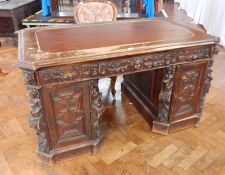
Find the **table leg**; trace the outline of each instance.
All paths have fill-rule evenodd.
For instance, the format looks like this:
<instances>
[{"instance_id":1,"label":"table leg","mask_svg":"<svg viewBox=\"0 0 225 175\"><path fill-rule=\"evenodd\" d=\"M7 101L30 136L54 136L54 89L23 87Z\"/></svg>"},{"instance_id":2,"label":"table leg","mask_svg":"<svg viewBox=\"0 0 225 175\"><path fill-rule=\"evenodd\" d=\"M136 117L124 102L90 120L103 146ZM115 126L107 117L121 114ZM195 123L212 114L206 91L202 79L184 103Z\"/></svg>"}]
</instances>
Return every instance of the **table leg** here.
<instances>
[{"instance_id":1,"label":"table leg","mask_svg":"<svg viewBox=\"0 0 225 175\"><path fill-rule=\"evenodd\" d=\"M70 157L80 156L81 155L90 153L92 154L96 152L97 148L103 137L100 127L100 121L103 111L103 104L101 98L101 94L98 87L98 79L79 82L68 82L61 84L57 84L37 85L38 83L36 80L35 72L24 70L24 79L26 83L30 99L31 111L29 118L29 123L31 127L35 129L38 141L37 153L43 163L51 166L54 162L58 162Z\"/></svg>"},{"instance_id":2,"label":"table leg","mask_svg":"<svg viewBox=\"0 0 225 175\"><path fill-rule=\"evenodd\" d=\"M116 93L115 86L117 78L117 76L112 76L114 77L110 77L111 81L110 85L111 93L114 99Z\"/></svg>"}]
</instances>

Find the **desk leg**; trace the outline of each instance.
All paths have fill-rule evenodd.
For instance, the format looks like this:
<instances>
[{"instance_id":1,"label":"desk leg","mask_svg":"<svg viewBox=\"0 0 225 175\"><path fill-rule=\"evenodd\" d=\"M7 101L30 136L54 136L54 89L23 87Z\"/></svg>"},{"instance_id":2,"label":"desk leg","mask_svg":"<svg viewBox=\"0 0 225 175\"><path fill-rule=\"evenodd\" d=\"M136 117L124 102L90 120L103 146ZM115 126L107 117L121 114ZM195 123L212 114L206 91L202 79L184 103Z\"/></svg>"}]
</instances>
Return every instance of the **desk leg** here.
<instances>
[{"instance_id":1,"label":"desk leg","mask_svg":"<svg viewBox=\"0 0 225 175\"><path fill-rule=\"evenodd\" d=\"M200 118L205 96L209 89L211 79L211 70L212 60L206 60L202 61L174 66L167 67L162 69L128 75L124 76L123 91L129 96L141 113L142 113L146 120L152 123L152 130L153 132L165 135L169 133L181 130L190 127L196 126Z\"/></svg>"}]
</instances>

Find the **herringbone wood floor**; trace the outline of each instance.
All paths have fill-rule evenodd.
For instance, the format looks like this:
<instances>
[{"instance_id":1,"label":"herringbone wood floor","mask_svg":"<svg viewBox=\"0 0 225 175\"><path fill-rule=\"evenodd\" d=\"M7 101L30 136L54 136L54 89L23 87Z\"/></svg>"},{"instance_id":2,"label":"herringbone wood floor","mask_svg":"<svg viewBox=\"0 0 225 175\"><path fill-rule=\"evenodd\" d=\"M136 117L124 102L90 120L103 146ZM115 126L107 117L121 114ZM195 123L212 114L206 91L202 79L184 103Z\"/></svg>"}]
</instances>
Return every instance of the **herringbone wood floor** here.
<instances>
[{"instance_id":1,"label":"herringbone wood floor","mask_svg":"<svg viewBox=\"0 0 225 175\"><path fill-rule=\"evenodd\" d=\"M213 78L212 86L206 100L205 106L202 118L198 128L192 128L165 136L153 134L149 126L128 99L119 92L119 82L117 82L117 92L116 101L113 101L108 90L108 80L101 80L101 88L105 105L105 112L103 117L103 121L105 133L105 139L97 155L90 155L57 164L52 168L41 165L35 153L35 134L33 130L28 127L27 117L29 112L28 97L23 84L21 71L14 66L17 61L17 47L2 47L0 50L0 65L7 74L6 76L0 78L0 175L64 175L201 175L225 175L225 105L224 101L225 97L225 52L223 48L219 55L215 57L215 62L213 68ZM186 24L192 20L185 16L184 12L177 10L173 5L169 4L165 7L171 19ZM192 25L194 27L200 27Z\"/></svg>"}]
</instances>

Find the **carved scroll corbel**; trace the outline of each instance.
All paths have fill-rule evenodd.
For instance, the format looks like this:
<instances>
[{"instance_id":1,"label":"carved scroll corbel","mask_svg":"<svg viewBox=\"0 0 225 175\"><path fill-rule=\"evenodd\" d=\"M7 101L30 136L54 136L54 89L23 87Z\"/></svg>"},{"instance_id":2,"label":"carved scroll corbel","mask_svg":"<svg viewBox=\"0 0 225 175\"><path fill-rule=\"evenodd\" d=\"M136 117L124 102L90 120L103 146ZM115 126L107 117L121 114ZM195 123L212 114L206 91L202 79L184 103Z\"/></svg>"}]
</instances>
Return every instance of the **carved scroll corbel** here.
<instances>
[{"instance_id":1,"label":"carved scroll corbel","mask_svg":"<svg viewBox=\"0 0 225 175\"><path fill-rule=\"evenodd\" d=\"M41 152L48 154L50 153L50 148L47 124L46 124L42 107L42 103L40 93L41 87L36 85L34 72L33 71L25 70L23 72L24 76L24 80L27 86L27 90L29 94L31 111L29 116L28 120L30 127L36 130L36 134L38 139L38 151Z\"/></svg>"},{"instance_id":2,"label":"carved scroll corbel","mask_svg":"<svg viewBox=\"0 0 225 175\"><path fill-rule=\"evenodd\" d=\"M163 71L163 77L161 86L161 90L159 96L159 109L158 114L157 121L162 122L168 122L169 113L171 100L172 93L174 82L175 70L175 66L169 66L171 67L166 67Z\"/></svg>"},{"instance_id":3,"label":"carved scroll corbel","mask_svg":"<svg viewBox=\"0 0 225 175\"><path fill-rule=\"evenodd\" d=\"M98 79L94 79L96 80L90 80L90 97L91 111L91 115L93 130L93 139L97 139L101 137L102 134L100 128L99 124L100 122L101 117L103 113L103 104L101 99L102 97L101 93L99 92L98 83Z\"/></svg>"},{"instance_id":4,"label":"carved scroll corbel","mask_svg":"<svg viewBox=\"0 0 225 175\"><path fill-rule=\"evenodd\" d=\"M212 67L214 60L213 56L209 61L206 73L206 77L204 83L201 96L200 101L199 109L198 111L198 115L201 116L202 114L204 103L206 95L209 91L210 85L211 87L211 82L213 78L212 77L212 71L213 73ZM217 55L219 52L219 48L216 47L213 52L214 55Z\"/></svg>"}]
</instances>

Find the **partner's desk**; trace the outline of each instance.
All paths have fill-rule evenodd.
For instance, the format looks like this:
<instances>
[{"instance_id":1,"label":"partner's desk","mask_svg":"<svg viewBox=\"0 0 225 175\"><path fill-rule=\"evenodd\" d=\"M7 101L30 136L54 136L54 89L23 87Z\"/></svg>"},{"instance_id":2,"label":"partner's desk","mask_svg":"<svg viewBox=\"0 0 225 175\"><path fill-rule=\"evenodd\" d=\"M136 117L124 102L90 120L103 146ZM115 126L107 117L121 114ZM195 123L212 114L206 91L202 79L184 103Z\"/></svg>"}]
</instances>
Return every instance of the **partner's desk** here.
<instances>
[{"instance_id":1,"label":"partner's desk","mask_svg":"<svg viewBox=\"0 0 225 175\"><path fill-rule=\"evenodd\" d=\"M89 152L93 152L102 139L101 129L99 124L104 108L102 103L98 85L99 78L124 75L123 91L132 99L143 114L152 124L152 131L161 134L166 134L196 125L199 121L203 106L205 96L210 86L211 80L211 68L213 61L213 56L217 51L216 47L217 39L199 31L184 27L165 20L154 19L156 20L136 20L73 26L69 27L60 27L36 28L26 29L19 32L19 65L23 70L24 78L30 98L31 110L29 117L29 124L37 131L38 145L38 154L42 161L47 164L72 156Z\"/></svg>"}]
</instances>

